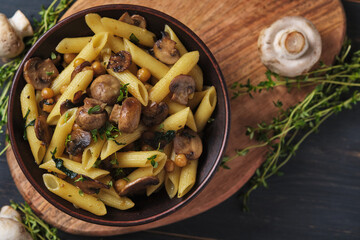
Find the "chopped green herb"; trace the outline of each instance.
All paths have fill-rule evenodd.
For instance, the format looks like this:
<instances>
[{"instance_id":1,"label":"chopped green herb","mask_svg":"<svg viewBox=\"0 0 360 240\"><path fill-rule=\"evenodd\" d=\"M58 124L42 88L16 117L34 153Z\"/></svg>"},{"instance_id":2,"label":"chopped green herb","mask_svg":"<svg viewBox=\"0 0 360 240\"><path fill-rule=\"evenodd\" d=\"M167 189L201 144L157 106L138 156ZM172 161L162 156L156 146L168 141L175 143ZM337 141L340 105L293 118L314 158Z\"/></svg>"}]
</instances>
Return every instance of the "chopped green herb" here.
<instances>
[{"instance_id":1,"label":"chopped green herb","mask_svg":"<svg viewBox=\"0 0 360 240\"><path fill-rule=\"evenodd\" d=\"M159 130L164 130L164 124L162 122L158 127Z\"/></svg>"},{"instance_id":2,"label":"chopped green herb","mask_svg":"<svg viewBox=\"0 0 360 240\"><path fill-rule=\"evenodd\" d=\"M155 160L157 156L156 154L146 159L150 160L150 162L153 167L153 168L157 168L158 166L158 162L155 161Z\"/></svg>"},{"instance_id":3,"label":"chopped green herb","mask_svg":"<svg viewBox=\"0 0 360 240\"><path fill-rule=\"evenodd\" d=\"M207 122L207 123L211 123L214 122L215 119L213 118L209 118Z\"/></svg>"},{"instance_id":4,"label":"chopped green herb","mask_svg":"<svg viewBox=\"0 0 360 240\"><path fill-rule=\"evenodd\" d=\"M118 145L126 145L126 143L121 143L116 140L116 138L120 135L118 134L113 134L116 133L116 132L121 134L118 128L113 125L109 122L106 122L106 123L105 127L102 127L99 131L100 136L104 133L107 140L111 140L115 142Z\"/></svg>"},{"instance_id":5,"label":"chopped green herb","mask_svg":"<svg viewBox=\"0 0 360 240\"><path fill-rule=\"evenodd\" d=\"M53 52L51 52L51 59L54 60L57 58L56 54Z\"/></svg>"},{"instance_id":6,"label":"chopped green herb","mask_svg":"<svg viewBox=\"0 0 360 240\"><path fill-rule=\"evenodd\" d=\"M125 175L125 174L122 168L116 168L114 175L116 177L123 175Z\"/></svg>"},{"instance_id":7,"label":"chopped green herb","mask_svg":"<svg viewBox=\"0 0 360 240\"><path fill-rule=\"evenodd\" d=\"M79 195L83 197L84 196L84 192L80 189L79 191Z\"/></svg>"},{"instance_id":8,"label":"chopped green herb","mask_svg":"<svg viewBox=\"0 0 360 240\"><path fill-rule=\"evenodd\" d=\"M68 134L65 140L65 145L67 148L68 142L72 141L71 140L71 134Z\"/></svg>"},{"instance_id":9,"label":"chopped green herb","mask_svg":"<svg viewBox=\"0 0 360 240\"><path fill-rule=\"evenodd\" d=\"M74 179L78 174L66 168L63 163L65 162L61 159L55 157L55 156L57 149L56 147L52 153L50 150L51 156L52 154L52 159L55 163L56 168L63 172L66 175L72 179Z\"/></svg>"},{"instance_id":10,"label":"chopped green herb","mask_svg":"<svg viewBox=\"0 0 360 240\"><path fill-rule=\"evenodd\" d=\"M133 44L138 44L139 43L139 39L136 37L134 33L131 33L130 38L129 38L131 42L135 43Z\"/></svg>"},{"instance_id":11,"label":"chopped green herb","mask_svg":"<svg viewBox=\"0 0 360 240\"><path fill-rule=\"evenodd\" d=\"M47 75L50 76L54 74L54 71L50 71L52 72L46 72Z\"/></svg>"},{"instance_id":12,"label":"chopped green herb","mask_svg":"<svg viewBox=\"0 0 360 240\"><path fill-rule=\"evenodd\" d=\"M67 112L66 111L65 115L64 119L65 117L64 121L66 124L69 116L69 112Z\"/></svg>"},{"instance_id":13,"label":"chopped green herb","mask_svg":"<svg viewBox=\"0 0 360 240\"><path fill-rule=\"evenodd\" d=\"M101 109L100 105L96 105L93 107L89 108L88 113L89 114L93 114L99 112Z\"/></svg>"},{"instance_id":14,"label":"chopped green herb","mask_svg":"<svg viewBox=\"0 0 360 240\"><path fill-rule=\"evenodd\" d=\"M122 179L128 182L130 182L130 179L126 177L125 177Z\"/></svg>"},{"instance_id":15,"label":"chopped green herb","mask_svg":"<svg viewBox=\"0 0 360 240\"><path fill-rule=\"evenodd\" d=\"M85 179L82 174L81 176L80 174L80 177L73 182L79 182L79 181L83 182Z\"/></svg>"},{"instance_id":16,"label":"chopped green herb","mask_svg":"<svg viewBox=\"0 0 360 240\"><path fill-rule=\"evenodd\" d=\"M96 129L92 129L94 130L90 130L90 132L92 136L94 142L98 142L97 141L98 130Z\"/></svg>"},{"instance_id":17,"label":"chopped green herb","mask_svg":"<svg viewBox=\"0 0 360 240\"><path fill-rule=\"evenodd\" d=\"M118 160L116 158L116 152L115 154L115 158L114 158L109 162L113 165L117 165L118 164Z\"/></svg>"},{"instance_id":18,"label":"chopped green herb","mask_svg":"<svg viewBox=\"0 0 360 240\"><path fill-rule=\"evenodd\" d=\"M170 130L164 133L162 132L155 132L155 142L159 142L164 141L167 143L169 143L175 138L176 132L174 130Z\"/></svg>"},{"instance_id":19,"label":"chopped green herb","mask_svg":"<svg viewBox=\"0 0 360 240\"><path fill-rule=\"evenodd\" d=\"M111 188L113 185L113 181L109 181L107 185Z\"/></svg>"},{"instance_id":20,"label":"chopped green herb","mask_svg":"<svg viewBox=\"0 0 360 240\"><path fill-rule=\"evenodd\" d=\"M26 125L25 124L25 128L23 138L25 140L27 140L27 135L26 128L30 126L34 126L35 124L35 119L31 121Z\"/></svg>"},{"instance_id":21,"label":"chopped green herb","mask_svg":"<svg viewBox=\"0 0 360 240\"><path fill-rule=\"evenodd\" d=\"M99 157L93 165L94 168L98 168L101 163L101 159Z\"/></svg>"},{"instance_id":22,"label":"chopped green herb","mask_svg":"<svg viewBox=\"0 0 360 240\"><path fill-rule=\"evenodd\" d=\"M128 98L128 87L129 83L126 84L121 86L123 87L120 88L120 90L119 95L117 99L117 102L120 103L127 98Z\"/></svg>"}]
</instances>

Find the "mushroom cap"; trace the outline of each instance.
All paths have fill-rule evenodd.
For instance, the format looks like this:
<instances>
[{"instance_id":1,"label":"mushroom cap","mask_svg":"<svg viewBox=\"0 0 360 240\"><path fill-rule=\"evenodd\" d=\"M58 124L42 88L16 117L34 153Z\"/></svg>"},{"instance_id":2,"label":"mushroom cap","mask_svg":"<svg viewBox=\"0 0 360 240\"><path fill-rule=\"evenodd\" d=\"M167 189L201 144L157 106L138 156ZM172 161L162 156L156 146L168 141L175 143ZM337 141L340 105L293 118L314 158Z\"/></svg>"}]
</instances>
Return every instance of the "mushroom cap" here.
<instances>
[{"instance_id":1,"label":"mushroom cap","mask_svg":"<svg viewBox=\"0 0 360 240\"><path fill-rule=\"evenodd\" d=\"M32 239L31 235L27 232L23 225L19 222L9 218L0 218L0 239L3 240L12 240L16 239L27 240L32 240Z\"/></svg>"},{"instance_id":2,"label":"mushroom cap","mask_svg":"<svg viewBox=\"0 0 360 240\"><path fill-rule=\"evenodd\" d=\"M50 59L42 60L41 58L35 57L31 58L25 63L24 68L23 75L27 83L32 84L36 90L40 90L44 88L49 87L54 79L59 75L58 69L56 67Z\"/></svg>"},{"instance_id":3,"label":"mushroom cap","mask_svg":"<svg viewBox=\"0 0 360 240\"><path fill-rule=\"evenodd\" d=\"M82 153L86 147L90 145L92 137L91 136L90 132L82 130L83 129L79 128L74 130L71 132L71 137L69 142L67 142L66 149L66 151L70 154L74 156L76 156Z\"/></svg>"},{"instance_id":4,"label":"mushroom cap","mask_svg":"<svg viewBox=\"0 0 360 240\"><path fill-rule=\"evenodd\" d=\"M20 213L15 210L15 209L8 205L6 205L2 207L0 213L0 218L8 218L12 219L16 221L18 221L22 218L21 217Z\"/></svg>"},{"instance_id":5,"label":"mushroom cap","mask_svg":"<svg viewBox=\"0 0 360 240\"><path fill-rule=\"evenodd\" d=\"M153 52L156 58L162 62L166 64L175 64L178 59L180 58L180 54L176 47L175 48L176 42L170 39L170 37L166 34L164 34L162 38L160 40L156 41L153 48Z\"/></svg>"},{"instance_id":6,"label":"mushroom cap","mask_svg":"<svg viewBox=\"0 0 360 240\"><path fill-rule=\"evenodd\" d=\"M116 102L120 92L121 85L119 80L111 75L106 74L98 77L93 81L90 87L90 93L92 97L110 105L114 105Z\"/></svg>"},{"instance_id":7,"label":"mushroom cap","mask_svg":"<svg viewBox=\"0 0 360 240\"><path fill-rule=\"evenodd\" d=\"M35 134L38 139L46 144L46 146L49 146L52 136L52 131L50 127L47 123L46 118L44 115L40 115L36 118L35 122L34 127Z\"/></svg>"},{"instance_id":8,"label":"mushroom cap","mask_svg":"<svg viewBox=\"0 0 360 240\"><path fill-rule=\"evenodd\" d=\"M122 104L118 123L118 127L120 131L127 133L131 133L135 131L139 124L141 115L141 104L137 99L133 97L129 97L124 100Z\"/></svg>"},{"instance_id":9,"label":"mushroom cap","mask_svg":"<svg viewBox=\"0 0 360 240\"><path fill-rule=\"evenodd\" d=\"M20 36L19 37L4 14L0 14L0 57L8 58L12 58L20 54L24 49L24 44Z\"/></svg>"},{"instance_id":10,"label":"mushroom cap","mask_svg":"<svg viewBox=\"0 0 360 240\"><path fill-rule=\"evenodd\" d=\"M258 48L261 59L264 65L272 71L282 76L291 77L298 76L307 72L317 63L320 58L322 49L321 37L315 26L310 21L303 17L297 16L287 16L276 21L272 25L261 32L258 41Z\"/></svg>"},{"instance_id":11,"label":"mushroom cap","mask_svg":"<svg viewBox=\"0 0 360 240\"><path fill-rule=\"evenodd\" d=\"M120 116L121 110L121 106L119 104L115 104L112 109L111 113L109 117L109 121L115 124L119 124L118 123Z\"/></svg>"},{"instance_id":12,"label":"mushroom cap","mask_svg":"<svg viewBox=\"0 0 360 240\"><path fill-rule=\"evenodd\" d=\"M77 112L76 117L76 122L82 129L86 131L90 131L94 129L98 129L105 125L106 121L107 121L108 115L104 108L106 104L98 100L90 98L85 98L84 102L84 106L80 107ZM93 111L93 112L89 114L89 109L98 105L100 107L99 111Z\"/></svg>"},{"instance_id":13,"label":"mushroom cap","mask_svg":"<svg viewBox=\"0 0 360 240\"><path fill-rule=\"evenodd\" d=\"M135 14L130 17L129 13L127 12L126 12L119 18L119 22L120 21L133 25L146 29L146 22L145 18L140 15Z\"/></svg>"},{"instance_id":14,"label":"mushroom cap","mask_svg":"<svg viewBox=\"0 0 360 240\"><path fill-rule=\"evenodd\" d=\"M171 93L173 93L171 100L172 100L180 104L186 105L188 103L189 95L195 92L195 81L190 75L186 75L182 74L177 76L170 82L169 89Z\"/></svg>"},{"instance_id":15,"label":"mushroom cap","mask_svg":"<svg viewBox=\"0 0 360 240\"><path fill-rule=\"evenodd\" d=\"M115 72L120 72L124 71L129 68L132 62L132 58L130 53L126 51L123 50L111 55L109 61L108 66L107 64L107 69L111 69Z\"/></svg>"},{"instance_id":16,"label":"mushroom cap","mask_svg":"<svg viewBox=\"0 0 360 240\"><path fill-rule=\"evenodd\" d=\"M157 185L159 182L159 181L158 177L154 176L150 176L146 177L142 177L135 180L126 184L124 188L119 192L118 191L119 196L126 196L133 195L140 192L145 189L146 189L147 186L153 185Z\"/></svg>"},{"instance_id":17,"label":"mushroom cap","mask_svg":"<svg viewBox=\"0 0 360 240\"><path fill-rule=\"evenodd\" d=\"M147 107L143 107L142 114L142 120L145 125L149 127L149 126L153 126L161 123L167 117L169 110L169 109L166 103L164 102L156 103L158 102L151 102L151 103L146 106Z\"/></svg>"},{"instance_id":18,"label":"mushroom cap","mask_svg":"<svg viewBox=\"0 0 360 240\"><path fill-rule=\"evenodd\" d=\"M186 159L194 160L199 158L203 150L203 147L201 139L198 134L190 129L184 129L184 130L175 136L174 141L174 150L176 154L183 154L188 158Z\"/></svg>"},{"instance_id":19,"label":"mushroom cap","mask_svg":"<svg viewBox=\"0 0 360 240\"><path fill-rule=\"evenodd\" d=\"M77 66L76 66L71 75L71 81L77 74L86 69L90 70L94 70L91 67L91 63L88 61L84 61L84 62Z\"/></svg>"},{"instance_id":20,"label":"mushroom cap","mask_svg":"<svg viewBox=\"0 0 360 240\"><path fill-rule=\"evenodd\" d=\"M100 188L104 188L108 189L111 188L107 185L97 180L93 179L92 179L84 175L82 175L82 180L76 181L75 184L78 187L85 193L88 194L97 194ZM79 174L75 179L76 180L80 178Z\"/></svg>"}]
</instances>

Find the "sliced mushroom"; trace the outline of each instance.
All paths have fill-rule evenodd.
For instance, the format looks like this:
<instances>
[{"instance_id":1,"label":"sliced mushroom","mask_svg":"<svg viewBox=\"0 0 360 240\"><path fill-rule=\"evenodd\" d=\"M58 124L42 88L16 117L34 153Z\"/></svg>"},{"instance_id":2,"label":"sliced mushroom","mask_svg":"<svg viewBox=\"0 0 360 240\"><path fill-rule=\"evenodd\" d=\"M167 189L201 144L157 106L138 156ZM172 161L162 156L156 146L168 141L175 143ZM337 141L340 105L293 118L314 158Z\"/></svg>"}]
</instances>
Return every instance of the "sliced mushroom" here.
<instances>
[{"instance_id":1,"label":"sliced mushroom","mask_svg":"<svg viewBox=\"0 0 360 240\"><path fill-rule=\"evenodd\" d=\"M90 132L79 129L81 128L74 130L70 133L71 137L69 142L67 142L66 147L66 151L71 155L76 156L82 153L85 148L90 145L91 141L91 137L92 139Z\"/></svg>"},{"instance_id":2,"label":"sliced mushroom","mask_svg":"<svg viewBox=\"0 0 360 240\"><path fill-rule=\"evenodd\" d=\"M124 71L129 68L132 62L131 54L129 52L122 50L124 51L119 51L118 53L114 54L112 54L109 60L109 62L107 66L107 69L111 69L115 72L120 72Z\"/></svg>"},{"instance_id":3,"label":"sliced mushroom","mask_svg":"<svg viewBox=\"0 0 360 240\"><path fill-rule=\"evenodd\" d=\"M168 108L167 104L164 102L156 103L158 102L151 102L151 104L149 104L145 107L143 108L142 113L142 119L143 123L147 126L153 126L161 123L167 116L169 111Z\"/></svg>"},{"instance_id":4,"label":"sliced mushroom","mask_svg":"<svg viewBox=\"0 0 360 240\"><path fill-rule=\"evenodd\" d=\"M107 185L97 180L93 179L90 178L84 175L78 175L75 179L75 185L81 189L84 193L89 194L97 194L101 188L105 188L107 189L111 188Z\"/></svg>"},{"instance_id":5,"label":"sliced mushroom","mask_svg":"<svg viewBox=\"0 0 360 240\"><path fill-rule=\"evenodd\" d=\"M146 29L146 22L145 18L139 15L132 15L131 18L128 12L126 12L119 18L119 22L120 21L133 25Z\"/></svg>"},{"instance_id":6,"label":"sliced mushroom","mask_svg":"<svg viewBox=\"0 0 360 240\"><path fill-rule=\"evenodd\" d=\"M60 114L62 115L67 111L72 108L76 107L74 103L71 100L67 99L62 103L60 105Z\"/></svg>"},{"instance_id":7,"label":"sliced mushroom","mask_svg":"<svg viewBox=\"0 0 360 240\"><path fill-rule=\"evenodd\" d=\"M82 92L84 91L79 90L74 94L73 101L69 100L71 99L66 99L65 101L60 104L60 114L62 115L67 111L72 108L81 106L81 104L82 106L85 98L86 98L86 94Z\"/></svg>"},{"instance_id":8,"label":"sliced mushroom","mask_svg":"<svg viewBox=\"0 0 360 240\"><path fill-rule=\"evenodd\" d=\"M94 129L98 129L105 125L106 121L108 117L107 113L104 108L106 104L105 104L98 100L90 98L85 98L84 102L84 106L79 108L76 117L76 122L82 129L86 131L90 131ZM98 111L93 107L98 106L100 107ZM89 112L90 109L90 114Z\"/></svg>"},{"instance_id":9,"label":"sliced mushroom","mask_svg":"<svg viewBox=\"0 0 360 240\"><path fill-rule=\"evenodd\" d=\"M322 44L321 37L315 26L308 20L303 17L297 16L288 16L280 19L275 22L269 27L263 30L260 34L258 41L258 50L263 64L272 71L282 76L293 77L300 75L307 72L317 63L320 58L322 49Z\"/></svg>"},{"instance_id":10,"label":"sliced mushroom","mask_svg":"<svg viewBox=\"0 0 360 240\"><path fill-rule=\"evenodd\" d=\"M110 105L114 105L116 102L120 91L121 85L119 80L111 75L106 74L98 77L93 81L90 87L90 93L92 97Z\"/></svg>"},{"instance_id":11,"label":"sliced mushroom","mask_svg":"<svg viewBox=\"0 0 360 240\"><path fill-rule=\"evenodd\" d=\"M121 107L120 118L119 116L118 126L119 130L126 133L131 133L135 131L139 124L141 115L141 104L137 99L133 97L129 97L124 100Z\"/></svg>"},{"instance_id":12,"label":"sliced mushroom","mask_svg":"<svg viewBox=\"0 0 360 240\"><path fill-rule=\"evenodd\" d=\"M172 40L171 40L169 36L163 33L163 37L154 44L153 50L155 57L161 61L166 64L175 64L178 59L180 58L180 54L179 51L175 48L176 42Z\"/></svg>"},{"instance_id":13,"label":"sliced mushroom","mask_svg":"<svg viewBox=\"0 0 360 240\"><path fill-rule=\"evenodd\" d=\"M186 105L188 103L189 95L195 92L195 80L189 75L184 75L182 74L177 76L171 81L169 88L170 92L173 94L171 98L171 100L172 100L180 104Z\"/></svg>"},{"instance_id":14,"label":"sliced mushroom","mask_svg":"<svg viewBox=\"0 0 360 240\"><path fill-rule=\"evenodd\" d=\"M155 185L159 184L159 180L157 177L153 176L148 176L150 177L145 177L139 178L133 181L126 184L124 188L123 187L119 193L118 191L119 196L128 196L136 194L140 192L145 189L146 189L146 187L151 185Z\"/></svg>"},{"instance_id":15,"label":"sliced mushroom","mask_svg":"<svg viewBox=\"0 0 360 240\"><path fill-rule=\"evenodd\" d=\"M41 141L45 143L47 147L49 145L52 137L52 131L50 127L47 123L46 121L46 117L43 115L39 115L36 120L34 126L35 133L37 138Z\"/></svg>"},{"instance_id":16,"label":"sliced mushroom","mask_svg":"<svg viewBox=\"0 0 360 240\"><path fill-rule=\"evenodd\" d=\"M203 147L202 142L198 134L190 129L185 129L174 138L174 150L176 154L183 154L190 160L194 160L199 158L203 150Z\"/></svg>"},{"instance_id":17,"label":"sliced mushroom","mask_svg":"<svg viewBox=\"0 0 360 240\"><path fill-rule=\"evenodd\" d=\"M109 121L115 124L118 124L120 116L121 110L121 106L119 104L115 104L113 108L112 109L109 119Z\"/></svg>"},{"instance_id":18,"label":"sliced mushroom","mask_svg":"<svg viewBox=\"0 0 360 240\"><path fill-rule=\"evenodd\" d=\"M92 70L91 65L91 63L87 61L84 61L84 62L77 66L73 71L71 75L71 80L79 73L82 71L87 69Z\"/></svg>"},{"instance_id":19,"label":"sliced mushroom","mask_svg":"<svg viewBox=\"0 0 360 240\"><path fill-rule=\"evenodd\" d=\"M31 58L25 63L24 68L23 75L27 83L31 84L33 85L35 89L40 90L51 85L51 83L59 74L58 70L50 59L42 60L41 58L36 57L32 58Z\"/></svg>"}]
</instances>

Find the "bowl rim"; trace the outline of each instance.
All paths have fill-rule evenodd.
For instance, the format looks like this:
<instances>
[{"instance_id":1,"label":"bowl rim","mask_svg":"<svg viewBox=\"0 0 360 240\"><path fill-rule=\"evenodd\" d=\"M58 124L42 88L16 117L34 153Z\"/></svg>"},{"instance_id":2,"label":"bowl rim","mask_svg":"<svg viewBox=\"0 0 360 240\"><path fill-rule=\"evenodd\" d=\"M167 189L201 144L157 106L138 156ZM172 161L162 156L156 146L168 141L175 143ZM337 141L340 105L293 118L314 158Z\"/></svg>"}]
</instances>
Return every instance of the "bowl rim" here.
<instances>
[{"instance_id":1,"label":"bowl rim","mask_svg":"<svg viewBox=\"0 0 360 240\"><path fill-rule=\"evenodd\" d=\"M161 11L144 6L128 4L108 4L99 6L88 8L75 13L60 21L38 39L38 41L32 46L24 57L14 77L9 96L8 119L8 128L11 144L16 160L27 179L39 194L47 200L51 204L63 212L78 219L88 222L102 225L123 227L139 225L151 222L167 216L184 206L196 197L210 181L214 175L217 168L220 165L222 156L224 152L229 135L230 127L230 111L229 98L225 81L219 65L210 50L200 38L188 27L173 17ZM16 89L19 83L25 61L24 60L29 58L46 39L64 25L83 16L88 13L100 13L108 10L125 10L145 12L169 22L188 34L200 47L207 56L218 77L221 88L220 90L224 96L225 117L224 136L221 142L221 147L214 164L204 179L195 190L182 201L167 209L151 216L145 218L134 220L109 220L97 218L84 215L75 211L70 211L61 204L53 199L47 191L37 183L25 166L25 163L21 159L14 134L13 115L13 111Z\"/></svg>"}]
</instances>

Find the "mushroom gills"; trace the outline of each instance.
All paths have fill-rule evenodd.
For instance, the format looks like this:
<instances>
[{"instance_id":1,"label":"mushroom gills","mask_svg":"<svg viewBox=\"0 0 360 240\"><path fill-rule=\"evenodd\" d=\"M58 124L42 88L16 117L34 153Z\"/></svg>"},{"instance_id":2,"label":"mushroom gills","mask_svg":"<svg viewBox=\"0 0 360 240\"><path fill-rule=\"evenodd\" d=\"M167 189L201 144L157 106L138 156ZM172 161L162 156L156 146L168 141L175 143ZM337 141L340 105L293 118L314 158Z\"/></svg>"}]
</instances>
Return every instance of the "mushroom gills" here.
<instances>
[{"instance_id":1,"label":"mushroom gills","mask_svg":"<svg viewBox=\"0 0 360 240\"><path fill-rule=\"evenodd\" d=\"M107 185L95 179L92 179L84 175L78 175L75 179L74 184L78 187L85 193L88 194L97 194L101 188L105 188L107 189L111 188Z\"/></svg>"},{"instance_id":2,"label":"mushroom gills","mask_svg":"<svg viewBox=\"0 0 360 240\"><path fill-rule=\"evenodd\" d=\"M166 34L168 33L162 33L163 35L161 39L155 42L155 43L153 47L153 52L155 57L162 62L166 64L175 64L178 59L180 58L180 54L178 50L176 48L176 42L170 39L170 37Z\"/></svg>"},{"instance_id":3,"label":"mushroom gills","mask_svg":"<svg viewBox=\"0 0 360 240\"><path fill-rule=\"evenodd\" d=\"M188 103L189 96L195 92L195 81L190 75L186 75L182 74L177 76L170 82L169 89L172 94L171 100L172 100L180 104L185 105Z\"/></svg>"},{"instance_id":4,"label":"mushroom gills","mask_svg":"<svg viewBox=\"0 0 360 240\"><path fill-rule=\"evenodd\" d=\"M174 150L176 154L184 154L188 160L195 160L199 158L202 153L203 149L203 147L201 139L198 134L190 129L184 129L182 132L178 133L174 139Z\"/></svg>"}]
</instances>

